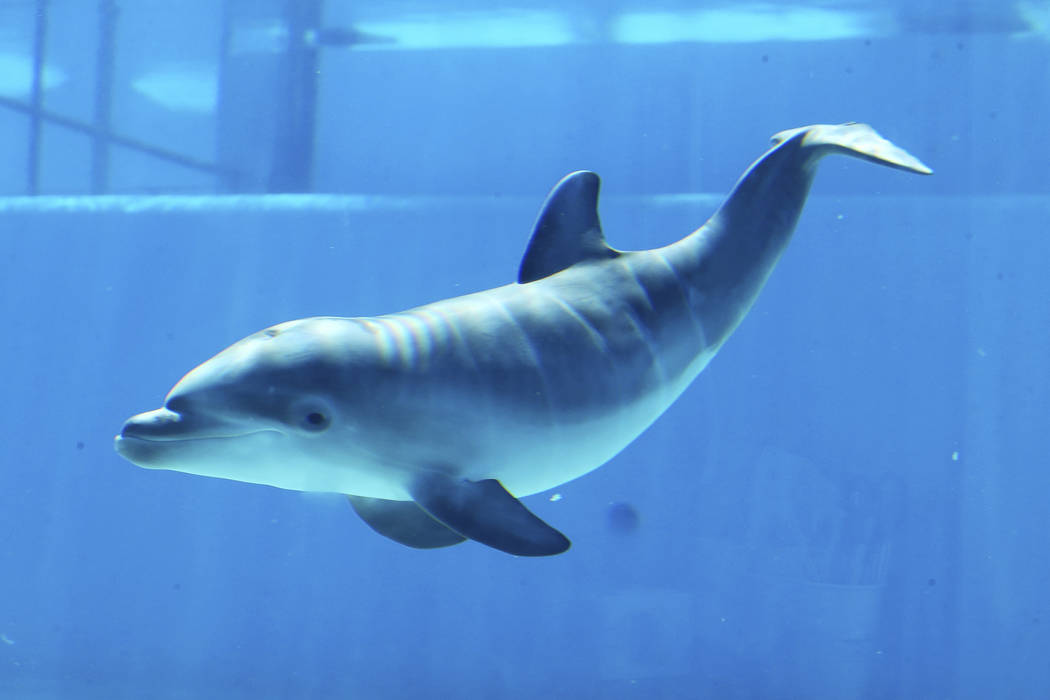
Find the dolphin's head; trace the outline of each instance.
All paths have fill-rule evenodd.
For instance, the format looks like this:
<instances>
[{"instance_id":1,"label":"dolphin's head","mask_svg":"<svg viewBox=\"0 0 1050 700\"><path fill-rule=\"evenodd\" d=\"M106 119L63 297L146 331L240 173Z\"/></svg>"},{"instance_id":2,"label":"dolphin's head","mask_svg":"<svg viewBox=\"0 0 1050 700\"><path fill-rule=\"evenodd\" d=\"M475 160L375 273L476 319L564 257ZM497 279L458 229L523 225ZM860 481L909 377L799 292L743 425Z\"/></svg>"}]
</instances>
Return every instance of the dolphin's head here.
<instances>
[{"instance_id":1,"label":"dolphin's head","mask_svg":"<svg viewBox=\"0 0 1050 700\"><path fill-rule=\"evenodd\" d=\"M362 425L371 389L367 369L372 344L366 332L348 320L315 318L280 324L243 339L189 372L169 391L162 408L131 417L114 441L117 452L136 465L269 485L296 490L402 495L400 484L390 469L384 470L362 440Z\"/></svg>"}]
</instances>

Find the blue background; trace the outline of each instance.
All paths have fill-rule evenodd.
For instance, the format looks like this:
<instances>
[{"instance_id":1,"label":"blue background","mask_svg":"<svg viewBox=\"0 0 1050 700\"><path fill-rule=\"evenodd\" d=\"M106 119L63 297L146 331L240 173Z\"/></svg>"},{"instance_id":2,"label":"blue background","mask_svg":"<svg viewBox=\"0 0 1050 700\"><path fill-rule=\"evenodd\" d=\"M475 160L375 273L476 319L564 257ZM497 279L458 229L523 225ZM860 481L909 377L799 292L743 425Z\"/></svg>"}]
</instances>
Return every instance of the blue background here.
<instances>
[{"instance_id":1,"label":"blue background","mask_svg":"<svg viewBox=\"0 0 1050 700\"><path fill-rule=\"evenodd\" d=\"M526 698L1044 698L1050 694L1050 565L1046 434L1050 427L1049 138L1039 116L1048 113L1048 36L1005 29L975 3L963 23L880 4L869 7L902 19L892 29L840 40L627 45L601 41L546 47L326 50L321 54L314 187L322 196L212 197L212 179L124 151L113 151L113 198L81 198L89 171L87 139L52 125L43 134L43 198L23 198L26 117L0 112L0 262L0 425L0 698L395 698L428 696ZM804 124L865 120L937 170L926 179L845 158L824 161L795 239L752 313L693 387L642 437L600 470L526 503L574 540L567 555L537 560L514 558L472 543L427 553L403 548L371 532L339 498L135 468L113 453L111 439L127 416L156 407L180 375L235 340L275 322L306 316L378 314L511 281L545 191L566 171L589 167L604 176L602 214L610 244L624 249L660 246L698 228L775 131ZM204 2L122 7L113 121L121 131L204 159L216 152L215 114L159 104L131 87L143 73L179 62L206 65L218 48L218 10ZM49 58L68 78L47 92L47 109L88 119L91 112L94 5L53 3ZM31 8L21 3L1 8L0 53L24 53L31 37ZM265 116L272 92L228 85ZM398 18L416 6L376 3L364 19ZM352 7L330 2L326 22L358 22ZM637 527L624 526L624 503L638 515ZM590 11L579 2L563 10L579 19Z\"/></svg>"}]
</instances>

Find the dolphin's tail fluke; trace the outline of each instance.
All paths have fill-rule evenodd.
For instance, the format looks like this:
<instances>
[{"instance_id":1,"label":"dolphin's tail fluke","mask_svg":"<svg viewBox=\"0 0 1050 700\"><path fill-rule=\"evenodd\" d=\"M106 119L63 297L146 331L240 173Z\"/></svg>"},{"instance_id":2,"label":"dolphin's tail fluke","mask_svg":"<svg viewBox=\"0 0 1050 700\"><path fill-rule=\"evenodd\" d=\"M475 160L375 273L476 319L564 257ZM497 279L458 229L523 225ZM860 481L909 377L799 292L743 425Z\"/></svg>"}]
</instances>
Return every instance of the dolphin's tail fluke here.
<instances>
[{"instance_id":1,"label":"dolphin's tail fluke","mask_svg":"<svg viewBox=\"0 0 1050 700\"><path fill-rule=\"evenodd\" d=\"M815 149L813 160L831 153L850 155L891 167L926 175L932 174L932 170L914 156L882 137L870 125L854 122L837 125L817 125L781 131L771 138L774 146L801 136L799 146L804 149Z\"/></svg>"},{"instance_id":2,"label":"dolphin's tail fluke","mask_svg":"<svg viewBox=\"0 0 1050 700\"><path fill-rule=\"evenodd\" d=\"M732 239L780 250L793 230L806 199L819 161L825 156L835 154L854 156L868 161L919 174L932 174L932 170L911 154L882 137L867 124L850 122L837 125L813 125L781 131L772 137L773 146L746 171L712 221L719 224L718 228L733 231ZM753 263L755 251L743 252Z\"/></svg>"}]
</instances>

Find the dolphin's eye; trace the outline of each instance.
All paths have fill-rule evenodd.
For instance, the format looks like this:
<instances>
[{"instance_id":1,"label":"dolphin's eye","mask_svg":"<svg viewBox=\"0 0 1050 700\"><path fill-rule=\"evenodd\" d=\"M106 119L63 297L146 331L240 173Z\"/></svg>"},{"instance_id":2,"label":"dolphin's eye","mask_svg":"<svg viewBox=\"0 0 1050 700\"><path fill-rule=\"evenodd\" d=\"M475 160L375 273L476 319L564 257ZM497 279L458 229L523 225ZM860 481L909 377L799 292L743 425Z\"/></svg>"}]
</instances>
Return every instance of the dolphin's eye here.
<instances>
[{"instance_id":1,"label":"dolphin's eye","mask_svg":"<svg viewBox=\"0 0 1050 700\"><path fill-rule=\"evenodd\" d=\"M327 415L319 411L312 411L303 418L301 425L304 429L312 431L320 431L325 429L330 425L330 420Z\"/></svg>"},{"instance_id":2,"label":"dolphin's eye","mask_svg":"<svg viewBox=\"0 0 1050 700\"><path fill-rule=\"evenodd\" d=\"M325 400L315 397L310 397L295 402L290 406L288 421L304 432L317 433L325 431L331 426L333 415L330 405Z\"/></svg>"}]
</instances>

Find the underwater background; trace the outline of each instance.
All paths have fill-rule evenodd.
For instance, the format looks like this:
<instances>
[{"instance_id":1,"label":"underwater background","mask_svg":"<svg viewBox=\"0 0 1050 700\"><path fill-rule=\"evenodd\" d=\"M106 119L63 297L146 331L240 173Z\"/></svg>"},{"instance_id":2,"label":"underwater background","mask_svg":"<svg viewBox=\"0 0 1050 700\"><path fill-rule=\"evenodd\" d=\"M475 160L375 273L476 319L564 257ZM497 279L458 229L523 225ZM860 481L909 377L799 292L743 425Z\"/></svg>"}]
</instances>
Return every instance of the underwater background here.
<instances>
[{"instance_id":1,"label":"underwater background","mask_svg":"<svg viewBox=\"0 0 1050 700\"><path fill-rule=\"evenodd\" d=\"M1050 478L1046 446L1050 427L1050 134L1050 4L1043 2L536 2L148 1L0 0L0 539L0 698L976 698L1050 697ZM568 171L587 168L603 176L601 219L615 248L661 247L700 227L774 133L797 125L865 121L935 169L926 179L846 158L824 160L793 241L748 318L682 398L640 438L598 471L524 502L574 541L566 555L519 559L473 543L428 552L404 548L371 532L337 494L307 494L132 466L113 451L112 439L127 416L156 407L182 374L236 340L279 321L318 315L374 315L511 282L547 190Z\"/></svg>"}]
</instances>

